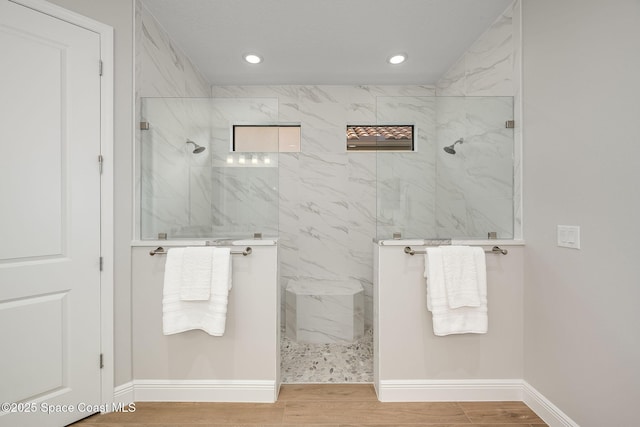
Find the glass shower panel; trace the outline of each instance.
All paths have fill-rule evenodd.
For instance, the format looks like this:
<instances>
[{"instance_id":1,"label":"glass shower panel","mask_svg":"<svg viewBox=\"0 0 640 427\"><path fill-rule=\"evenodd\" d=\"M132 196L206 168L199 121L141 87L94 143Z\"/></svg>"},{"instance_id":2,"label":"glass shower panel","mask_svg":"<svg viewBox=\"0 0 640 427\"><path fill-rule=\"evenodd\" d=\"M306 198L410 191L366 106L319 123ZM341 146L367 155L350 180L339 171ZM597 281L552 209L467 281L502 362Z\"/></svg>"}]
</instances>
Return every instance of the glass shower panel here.
<instances>
[{"instance_id":1,"label":"glass shower panel","mask_svg":"<svg viewBox=\"0 0 640 427\"><path fill-rule=\"evenodd\" d=\"M487 239L488 232L496 232L499 239L513 239L513 158L514 148L513 129L505 128L505 121L513 119L513 97L378 97L377 102L377 123L412 122L416 125L416 152L402 153L377 152L377 239L389 239L398 232L405 238Z\"/></svg>"},{"instance_id":2,"label":"glass shower panel","mask_svg":"<svg viewBox=\"0 0 640 427\"><path fill-rule=\"evenodd\" d=\"M496 232L499 239L513 239L513 213L514 199L513 177L514 147L514 130L505 126L505 121L513 119L513 97L439 97L437 109L437 154L436 163L437 201L436 206L437 236L464 239L487 239L489 232ZM463 142L455 145L455 154L451 154L442 149L462 138Z\"/></svg>"},{"instance_id":3,"label":"glass shower panel","mask_svg":"<svg viewBox=\"0 0 640 427\"><path fill-rule=\"evenodd\" d=\"M209 186L208 180L210 161L209 141L211 137L209 125L209 99L161 98L143 98L141 102L141 118L149 129L141 130L140 147L141 186L140 197L140 227L142 239L156 239L159 233L166 233L170 236L194 237L207 234L210 222L210 217L206 209ZM195 154L193 144L187 144L188 139L206 148L204 152Z\"/></svg>"},{"instance_id":4,"label":"glass shower panel","mask_svg":"<svg viewBox=\"0 0 640 427\"><path fill-rule=\"evenodd\" d=\"M212 234L217 237L245 238L259 232L266 236L278 236L278 153L268 152L253 152L233 153L231 141L233 125L250 122L278 122L278 98L212 98L212 121L213 160L212 169L212 200L211 209L213 213Z\"/></svg>"},{"instance_id":5,"label":"glass shower panel","mask_svg":"<svg viewBox=\"0 0 640 427\"><path fill-rule=\"evenodd\" d=\"M436 199L435 166L435 134L436 130L435 115L436 102L434 97L378 97L376 106L377 112L377 124L381 125L403 123L414 125L414 152L377 152L377 238L382 239L390 239L394 233L401 233L403 238L432 236L436 235L435 208Z\"/></svg>"},{"instance_id":6,"label":"glass shower panel","mask_svg":"<svg viewBox=\"0 0 640 427\"><path fill-rule=\"evenodd\" d=\"M168 239L252 238L254 232L261 232L265 236L276 236L278 228L278 153L233 153L231 149L231 130L234 123L252 121L276 121L278 111L276 98L223 99L219 98L142 98L142 121L148 123L148 130L141 130L140 221L141 239L157 239L160 233L166 233Z\"/></svg>"}]
</instances>

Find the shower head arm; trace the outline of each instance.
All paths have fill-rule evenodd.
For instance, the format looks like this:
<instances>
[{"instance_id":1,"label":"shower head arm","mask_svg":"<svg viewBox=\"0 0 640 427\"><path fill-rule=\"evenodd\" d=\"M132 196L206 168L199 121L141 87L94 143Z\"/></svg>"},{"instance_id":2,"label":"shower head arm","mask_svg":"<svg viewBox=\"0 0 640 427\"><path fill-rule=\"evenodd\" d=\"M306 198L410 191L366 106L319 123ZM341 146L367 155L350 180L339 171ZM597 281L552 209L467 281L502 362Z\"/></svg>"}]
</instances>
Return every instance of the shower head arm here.
<instances>
[{"instance_id":1,"label":"shower head arm","mask_svg":"<svg viewBox=\"0 0 640 427\"><path fill-rule=\"evenodd\" d=\"M460 143L461 145L464 141L464 138L461 137L452 144L443 148L445 152L446 152L449 154L456 154L456 152L454 148L456 144Z\"/></svg>"},{"instance_id":2,"label":"shower head arm","mask_svg":"<svg viewBox=\"0 0 640 427\"><path fill-rule=\"evenodd\" d=\"M193 144L194 148L193 153L196 154L200 153L205 150L205 147L203 147L193 141L189 139L187 139L186 142L186 144Z\"/></svg>"}]
</instances>

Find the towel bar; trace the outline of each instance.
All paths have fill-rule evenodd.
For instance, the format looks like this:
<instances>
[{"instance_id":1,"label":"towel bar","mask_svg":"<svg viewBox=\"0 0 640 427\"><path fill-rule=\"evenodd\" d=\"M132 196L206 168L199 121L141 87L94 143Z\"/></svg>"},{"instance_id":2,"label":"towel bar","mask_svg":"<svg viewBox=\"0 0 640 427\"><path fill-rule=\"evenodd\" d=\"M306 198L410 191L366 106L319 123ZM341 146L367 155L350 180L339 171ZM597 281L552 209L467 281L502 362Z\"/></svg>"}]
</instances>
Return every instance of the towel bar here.
<instances>
[{"instance_id":1,"label":"towel bar","mask_svg":"<svg viewBox=\"0 0 640 427\"><path fill-rule=\"evenodd\" d=\"M508 254L508 250L500 248L499 246L492 246L494 247L490 250L485 250L485 253L499 254L506 255ZM414 250L409 246L408 246L404 248L404 252L412 256L416 254L425 254L427 250L420 250L418 251Z\"/></svg>"},{"instance_id":2,"label":"towel bar","mask_svg":"<svg viewBox=\"0 0 640 427\"><path fill-rule=\"evenodd\" d=\"M165 255L167 254L167 250L163 247L160 246L155 249L151 250L148 254L152 256L157 255ZM247 246L244 250L240 251L231 251L232 256L233 255L241 255L246 256L251 254L252 252L252 248Z\"/></svg>"}]
</instances>

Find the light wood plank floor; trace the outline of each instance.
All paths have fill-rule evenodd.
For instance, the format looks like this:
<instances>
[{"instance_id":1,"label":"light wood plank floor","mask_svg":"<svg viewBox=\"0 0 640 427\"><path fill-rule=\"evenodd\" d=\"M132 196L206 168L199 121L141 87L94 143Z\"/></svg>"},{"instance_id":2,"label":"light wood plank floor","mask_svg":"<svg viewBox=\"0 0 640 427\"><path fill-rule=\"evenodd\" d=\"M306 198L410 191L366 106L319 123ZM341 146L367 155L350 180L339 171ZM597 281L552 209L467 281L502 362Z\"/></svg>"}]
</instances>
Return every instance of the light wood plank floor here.
<instances>
[{"instance_id":1,"label":"light wood plank floor","mask_svg":"<svg viewBox=\"0 0 640 427\"><path fill-rule=\"evenodd\" d=\"M134 413L113 413L93 416L74 424L73 427L188 427L192 426L207 427L303 427L403 427L548 427L545 423L522 402L471 402L381 403L377 399L372 385L354 384L321 385L302 384L298 385L282 385L278 402L271 404L237 403L173 403L139 402Z\"/></svg>"}]
</instances>

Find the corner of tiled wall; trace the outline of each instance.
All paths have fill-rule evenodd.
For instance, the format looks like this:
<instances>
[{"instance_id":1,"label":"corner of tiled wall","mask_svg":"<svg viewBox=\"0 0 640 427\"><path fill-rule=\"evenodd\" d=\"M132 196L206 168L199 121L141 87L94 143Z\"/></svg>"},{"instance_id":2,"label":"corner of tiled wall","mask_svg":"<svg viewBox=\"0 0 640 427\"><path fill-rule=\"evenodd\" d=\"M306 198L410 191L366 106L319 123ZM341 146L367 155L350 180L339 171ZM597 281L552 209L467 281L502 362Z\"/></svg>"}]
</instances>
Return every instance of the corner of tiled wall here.
<instances>
[{"instance_id":1,"label":"corner of tiled wall","mask_svg":"<svg viewBox=\"0 0 640 427\"><path fill-rule=\"evenodd\" d=\"M456 97L460 96L473 97L513 97L512 111L502 109L505 114L503 120L515 119L515 128L513 132L513 153L509 157L510 165L496 165L497 169L512 168L513 183L498 183L513 188L513 192L501 191L492 188L491 203L486 204L493 207L502 206L503 209L493 209L477 213L486 218L473 225L465 223L472 217L473 202L462 197L444 204L438 202L438 206L446 205L451 207L451 212L440 211L438 215L440 232L456 237L455 230L461 228L473 227L479 230L485 227L495 227L490 224L501 222L491 220L498 217L501 211L510 207L513 214L513 229L500 228L485 231L497 231L499 237L519 239L521 235L521 128L520 67L521 56L520 17L520 0L515 0L441 78L436 85L436 92L438 97ZM450 177L438 181L453 183L462 172L454 169L465 162L452 163L450 157L448 162L441 162L438 173ZM460 186L458 194L475 194L459 179ZM441 141L439 145L448 145L457 139L459 135L451 135L445 141ZM452 198L455 192L447 191L438 191L438 197ZM470 179L473 184L478 182ZM502 102L496 98L497 103Z\"/></svg>"},{"instance_id":2,"label":"corner of tiled wall","mask_svg":"<svg viewBox=\"0 0 640 427\"><path fill-rule=\"evenodd\" d=\"M185 218L190 210L189 203L207 204L207 200L185 200L177 204L174 195L184 195L186 188L195 183L208 184L206 177L210 171L206 168L199 167L198 160L185 157L185 136L195 140L208 138L197 121L209 120L193 105L183 102L185 108L190 110L191 114L167 115L167 119L176 123L163 122L163 126L172 128L174 132L161 136L159 132L154 133L154 145L171 153L167 156L153 156L153 161L141 161L145 154L145 137L148 141L154 130L152 122L150 131L142 131L136 125L135 159L136 175L136 200L140 200L140 206L136 206L136 223L141 230L136 233L148 238L153 237L160 230L167 232L172 225L170 217ZM189 59L173 42L157 21L140 0L135 1L135 97L137 122L150 120L145 116L151 104L143 105L143 98L167 98L210 97L210 84ZM140 187L143 180L150 185L163 183L154 187L160 190L151 194ZM175 109L177 100L167 100L167 107ZM166 219L158 218L155 212L167 212ZM183 158L184 162L175 162L175 158ZM189 166L185 174L185 161ZM157 104L162 100L150 100ZM167 175L174 178L166 181ZM147 165L143 170L142 164Z\"/></svg>"}]
</instances>

